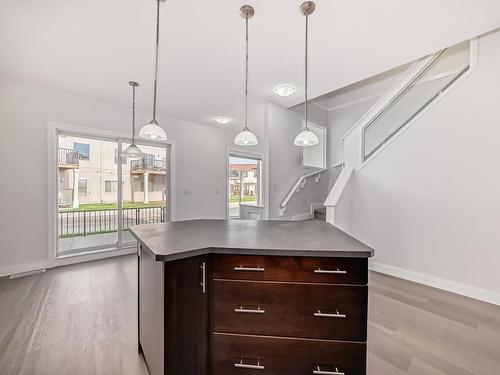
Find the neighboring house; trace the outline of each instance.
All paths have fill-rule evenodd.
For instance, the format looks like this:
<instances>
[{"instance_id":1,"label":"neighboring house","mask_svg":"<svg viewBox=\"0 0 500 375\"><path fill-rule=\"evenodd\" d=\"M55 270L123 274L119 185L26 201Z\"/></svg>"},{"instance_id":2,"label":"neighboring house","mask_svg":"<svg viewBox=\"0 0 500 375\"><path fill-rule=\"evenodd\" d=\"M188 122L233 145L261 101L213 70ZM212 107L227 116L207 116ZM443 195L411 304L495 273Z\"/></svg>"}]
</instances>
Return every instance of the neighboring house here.
<instances>
[{"instance_id":1,"label":"neighboring house","mask_svg":"<svg viewBox=\"0 0 500 375\"><path fill-rule=\"evenodd\" d=\"M118 173L117 163L122 162L123 184L123 202L142 202L147 203L165 200L166 181L166 153L164 149L152 146L140 146L146 156L142 159L130 159L119 157L116 143L112 142L69 136L59 136L58 165L59 190L58 199L59 207L70 207L77 208L79 204L100 203L117 203Z\"/></svg>"},{"instance_id":2,"label":"neighboring house","mask_svg":"<svg viewBox=\"0 0 500 375\"><path fill-rule=\"evenodd\" d=\"M257 195L258 187L258 168L257 164L229 164L230 176L229 180L230 190L230 196L239 196L241 189L243 192L242 196L252 196Z\"/></svg>"}]
</instances>

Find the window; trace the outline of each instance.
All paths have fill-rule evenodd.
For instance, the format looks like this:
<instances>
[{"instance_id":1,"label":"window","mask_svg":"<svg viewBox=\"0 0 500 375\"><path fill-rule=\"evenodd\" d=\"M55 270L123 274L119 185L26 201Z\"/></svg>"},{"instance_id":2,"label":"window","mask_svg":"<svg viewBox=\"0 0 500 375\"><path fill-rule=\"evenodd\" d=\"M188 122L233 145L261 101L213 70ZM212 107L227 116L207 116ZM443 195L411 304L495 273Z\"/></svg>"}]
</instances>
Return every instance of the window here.
<instances>
[{"instance_id":1,"label":"window","mask_svg":"<svg viewBox=\"0 0 500 375\"><path fill-rule=\"evenodd\" d=\"M74 142L73 145L73 149L79 153L81 161L82 160L89 160L90 152L90 145L88 144Z\"/></svg>"},{"instance_id":2,"label":"window","mask_svg":"<svg viewBox=\"0 0 500 375\"><path fill-rule=\"evenodd\" d=\"M326 129L323 127L314 124L308 121L308 125L311 131L317 135L319 141L317 145L310 147L302 147L302 163L303 167L312 168L325 168L326 164Z\"/></svg>"},{"instance_id":3,"label":"window","mask_svg":"<svg viewBox=\"0 0 500 375\"><path fill-rule=\"evenodd\" d=\"M81 196L86 196L88 195L87 186L87 180L85 179L79 179L78 184L78 195Z\"/></svg>"},{"instance_id":4,"label":"window","mask_svg":"<svg viewBox=\"0 0 500 375\"><path fill-rule=\"evenodd\" d=\"M122 167L120 151L131 145L108 134L83 136L70 133L72 127L68 127L68 131L51 125L54 131L48 142L51 157L50 172L57 176L54 186L51 179L51 201L48 208L50 220L54 224L50 239L54 244L56 257L121 249L125 246L134 245L135 239L128 231L132 225L166 221L169 217L167 198L168 190L167 167L154 171L149 175L149 192L139 192L140 183L144 176L140 169L130 170L127 164ZM167 145L145 144L140 145L154 155L156 161L168 159L167 154L169 150ZM139 203L138 211L131 212L125 208L129 202ZM140 204L150 202L163 208L150 210ZM69 158L60 157L74 153L76 162L68 164ZM90 162L79 159L89 159L91 150L92 154ZM131 162L143 160L135 158ZM130 161L123 158L123 163Z\"/></svg>"},{"instance_id":5,"label":"window","mask_svg":"<svg viewBox=\"0 0 500 375\"><path fill-rule=\"evenodd\" d=\"M154 169L156 165L155 164L155 155L151 154L145 154L144 159L145 168L148 169Z\"/></svg>"},{"instance_id":6,"label":"window","mask_svg":"<svg viewBox=\"0 0 500 375\"><path fill-rule=\"evenodd\" d=\"M374 116L372 120L363 128L363 141L362 158L364 162L388 142L434 102L444 92L470 69L470 42L467 41L448 48L436 55L433 61L419 74L413 80L409 85L390 101L390 103Z\"/></svg>"},{"instance_id":7,"label":"window","mask_svg":"<svg viewBox=\"0 0 500 375\"><path fill-rule=\"evenodd\" d=\"M105 183L105 191L106 193L117 192L118 190L118 181L106 180Z\"/></svg>"},{"instance_id":8,"label":"window","mask_svg":"<svg viewBox=\"0 0 500 375\"><path fill-rule=\"evenodd\" d=\"M116 147L115 152L114 159L114 163L117 164L118 160L118 150ZM126 165L127 163L127 157L121 157L121 161L122 165Z\"/></svg>"}]
</instances>

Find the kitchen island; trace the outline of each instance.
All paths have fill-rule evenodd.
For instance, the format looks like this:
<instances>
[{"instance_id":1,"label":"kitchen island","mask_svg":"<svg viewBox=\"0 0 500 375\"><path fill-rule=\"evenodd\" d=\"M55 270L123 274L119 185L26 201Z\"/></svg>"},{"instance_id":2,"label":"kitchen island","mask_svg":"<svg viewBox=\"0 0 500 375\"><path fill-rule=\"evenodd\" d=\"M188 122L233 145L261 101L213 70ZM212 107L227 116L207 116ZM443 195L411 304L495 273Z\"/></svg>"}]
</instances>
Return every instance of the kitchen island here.
<instances>
[{"instance_id":1,"label":"kitchen island","mask_svg":"<svg viewBox=\"0 0 500 375\"><path fill-rule=\"evenodd\" d=\"M176 375L276 374L361 375L366 373L367 285L367 259L374 254L372 249L331 225L323 222L193 220L160 224L140 225L130 229L138 243L138 307L139 351L143 353L149 372L153 375Z\"/></svg>"}]
</instances>

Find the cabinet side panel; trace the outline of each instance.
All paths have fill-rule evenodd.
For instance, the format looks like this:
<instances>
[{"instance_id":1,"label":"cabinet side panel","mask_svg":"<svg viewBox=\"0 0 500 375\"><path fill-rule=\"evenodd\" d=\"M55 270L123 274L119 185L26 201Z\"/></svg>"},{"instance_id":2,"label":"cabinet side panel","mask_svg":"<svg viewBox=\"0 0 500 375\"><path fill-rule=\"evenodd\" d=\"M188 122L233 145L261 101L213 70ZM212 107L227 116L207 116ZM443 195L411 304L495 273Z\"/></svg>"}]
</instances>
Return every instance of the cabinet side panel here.
<instances>
[{"instance_id":1,"label":"cabinet side panel","mask_svg":"<svg viewBox=\"0 0 500 375\"><path fill-rule=\"evenodd\" d=\"M166 306L166 374L206 375L208 366L207 362L208 318L208 307L207 290L203 286L206 280L207 265L204 256L185 259L166 263Z\"/></svg>"},{"instance_id":2,"label":"cabinet side panel","mask_svg":"<svg viewBox=\"0 0 500 375\"><path fill-rule=\"evenodd\" d=\"M164 302L164 263L156 261L153 256L148 250L140 249L139 266L139 339L146 362L151 375L164 375Z\"/></svg>"}]
</instances>

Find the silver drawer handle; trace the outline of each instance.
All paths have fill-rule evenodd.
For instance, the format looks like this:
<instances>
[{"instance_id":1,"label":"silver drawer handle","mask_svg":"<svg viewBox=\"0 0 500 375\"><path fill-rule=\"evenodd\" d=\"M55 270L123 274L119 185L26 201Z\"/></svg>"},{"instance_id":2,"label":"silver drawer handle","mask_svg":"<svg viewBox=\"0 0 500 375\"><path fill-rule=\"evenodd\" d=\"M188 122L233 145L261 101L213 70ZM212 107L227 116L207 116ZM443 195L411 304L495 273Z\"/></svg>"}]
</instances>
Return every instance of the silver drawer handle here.
<instances>
[{"instance_id":1,"label":"silver drawer handle","mask_svg":"<svg viewBox=\"0 0 500 375\"><path fill-rule=\"evenodd\" d=\"M243 359L241 359L240 362L235 363L234 366L236 368L252 369L259 370L264 370L265 368L264 366L260 364L260 360L257 360L257 364L256 365L248 364L243 363Z\"/></svg>"},{"instance_id":2,"label":"silver drawer handle","mask_svg":"<svg viewBox=\"0 0 500 375\"><path fill-rule=\"evenodd\" d=\"M314 270L314 273L323 274L347 274L347 271L345 270L341 270L337 268L336 270L323 270L320 268L318 268Z\"/></svg>"},{"instance_id":3,"label":"silver drawer handle","mask_svg":"<svg viewBox=\"0 0 500 375\"><path fill-rule=\"evenodd\" d=\"M205 294L206 294L206 263L204 262L203 261L200 267L202 270L202 281L200 284L200 285L202 288L202 293Z\"/></svg>"},{"instance_id":4,"label":"silver drawer handle","mask_svg":"<svg viewBox=\"0 0 500 375\"><path fill-rule=\"evenodd\" d=\"M257 309L249 309L245 308L242 306L238 307L240 308L235 308L235 313L244 313L259 314L263 314L265 313L265 309L261 309L260 305Z\"/></svg>"},{"instance_id":5,"label":"silver drawer handle","mask_svg":"<svg viewBox=\"0 0 500 375\"><path fill-rule=\"evenodd\" d=\"M345 375L345 373L340 371L339 371L337 367L336 366L335 371L325 371L320 369L320 365L319 367L318 365L316 370L313 370L313 374L316 375Z\"/></svg>"},{"instance_id":6,"label":"silver drawer handle","mask_svg":"<svg viewBox=\"0 0 500 375\"><path fill-rule=\"evenodd\" d=\"M264 272L265 270L266 269L259 266L255 267L245 267L242 265L238 266L240 267L234 267L234 271L240 271L257 272Z\"/></svg>"},{"instance_id":7,"label":"silver drawer handle","mask_svg":"<svg viewBox=\"0 0 500 375\"><path fill-rule=\"evenodd\" d=\"M319 308L314 314L315 317L319 317L334 318L345 318L347 317L346 314L340 314L337 309L336 313L322 313Z\"/></svg>"}]
</instances>

